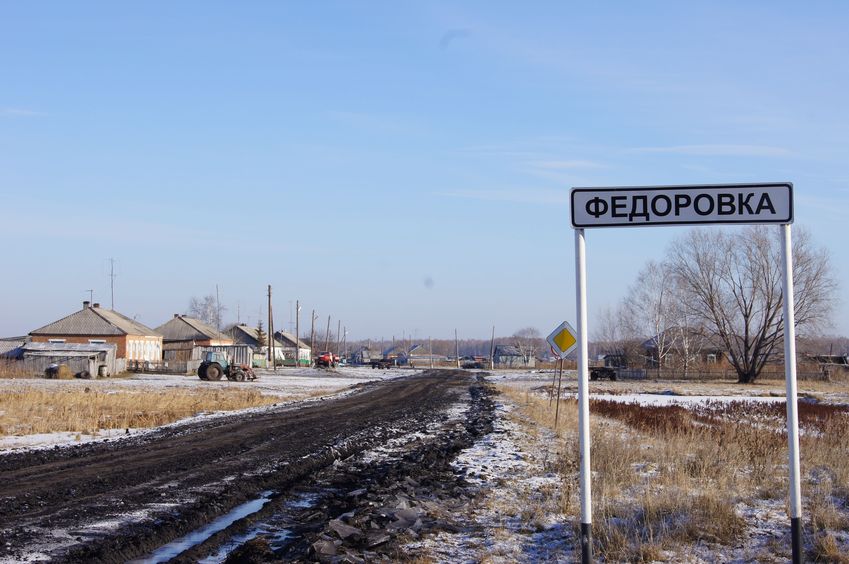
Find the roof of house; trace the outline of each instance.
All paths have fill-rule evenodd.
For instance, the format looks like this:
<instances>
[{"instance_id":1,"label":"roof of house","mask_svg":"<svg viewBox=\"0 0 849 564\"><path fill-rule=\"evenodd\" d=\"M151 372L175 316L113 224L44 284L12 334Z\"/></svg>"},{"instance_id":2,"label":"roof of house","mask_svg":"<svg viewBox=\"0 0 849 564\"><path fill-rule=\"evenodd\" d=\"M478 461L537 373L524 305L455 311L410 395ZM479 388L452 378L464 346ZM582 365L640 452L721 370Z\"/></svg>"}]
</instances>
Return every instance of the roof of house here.
<instances>
[{"instance_id":1,"label":"roof of house","mask_svg":"<svg viewBox=\"0 0 849 564\"><path fill-rule=\"evenodd\" d=\"M0 338L0 357L20 348L29 341L29 336L21 336L19 337L14 337Z\"/></svg>"},{"instance_id":2,"label":"roof of house","mask_svg":"<svg viewBox=\"0 0 849 564\"><path fill-rule=\"evenodd\" d=\"M89 353L98 352L106 352L117 349L116 344L104 343L49 343L31 342L24 345L22 348L25 353L55 353L78 352L85 352Z\"/></svg>"},{"instance_id":3,"label":"roof of house","mask_svg":"<svg viewBox=\"0 0 849 564\"><path fill-rule=\"evenodd\" d=\"M254 343L258 342L257 336L258 336L257 328L249 326L245 324L239 324L233 326L229 331L229 333L234 339L238 341L242 338L246 337ZM283 344L276 339L274 339L274 346L277 348L285 348ZM266 334L266 341L268 341L268 335ZM271 342L268 342L268 346L270 346Z\"/></svg>"},{"instance_id":4,"label":"roof of house","mask_svg":"<svg viewBox=\"0 0 849 564\"><path fill-rule=\"evenodd\" d=\"M167 322L157 327L156 331L163 335L163 340L167 342L179 341L222 340L232 341L232 339L224 333L220 332L213 327L198 319L175 313L174 317Z\"/></svg>"},{"instance_id":5,"label":"roof of house","mask_svg":"<svg viewBox=\"0 0 849 564\"><path fill-rule=\"evenodd\" d=\"M290 333L282 331L275 331L275 339L279 342L285 347L292 347L292 348L296 346L295 336ZM310 349L310 346L302 340L298 340L300 348L305 349Z\"/></svg>"},{"instance_id":6,"label":"roof of house","mask_svg":"<svg viewBox=\"0 0 849 564\"><path fill-rule=\"evenodd\" d=\"M102 308L97 303L89 307L88 302L84 302L84 308L59 320L32 331L29 335L46 336L62 336L66 335L91 336L119 336L123 335L160 336L156 331L144 325L113 310Z\"/></svg>"},{"instance_id":7,"label":"roof of house","mask_svg":"<svg viewBox=\"0 0 849 564\"><path fill-rule=\"evenodd\" d=\"M523 356L519 349L515 345L495 344L494 356Z\"/></svg>"}]
</instances>

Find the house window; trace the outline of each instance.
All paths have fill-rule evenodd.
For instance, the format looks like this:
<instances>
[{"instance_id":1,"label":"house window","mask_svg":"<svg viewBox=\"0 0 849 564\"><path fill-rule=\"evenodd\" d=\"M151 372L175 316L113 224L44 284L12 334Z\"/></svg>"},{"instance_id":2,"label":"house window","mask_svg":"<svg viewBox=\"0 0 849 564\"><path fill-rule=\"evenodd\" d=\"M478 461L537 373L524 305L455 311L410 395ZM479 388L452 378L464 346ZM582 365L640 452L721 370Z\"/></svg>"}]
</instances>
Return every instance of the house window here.
<instances>
[{"instance_id":1,"label":"house window","mask_svg":"<svg viewBox=\"0 0 849 564\"><path fill-rule=\"evenodd\" d=\"M48 342L50 343L61 344L66 342L66 340L64 339L49 339Z\"/></svg>"},{"instance_id":2,"label":"house window","mask_svg":"<svg viewBox=\"0 0 849 564\"><path fill-rule=\"evenodd\" d=\"M106 341L102 339L89 339L89 343L92 344L106 344Z\"/></svg>"},{"instance_id":3,"label":"house window","mask_svg":"<svg viewBox=\"0 0 849 564\"><path fill-rule=\"evenodd\" d=\"M711 353L707 355L707 361L709 364L713 364L717 362L717 356L715 353Z\"/></svg>"}]
</instances>

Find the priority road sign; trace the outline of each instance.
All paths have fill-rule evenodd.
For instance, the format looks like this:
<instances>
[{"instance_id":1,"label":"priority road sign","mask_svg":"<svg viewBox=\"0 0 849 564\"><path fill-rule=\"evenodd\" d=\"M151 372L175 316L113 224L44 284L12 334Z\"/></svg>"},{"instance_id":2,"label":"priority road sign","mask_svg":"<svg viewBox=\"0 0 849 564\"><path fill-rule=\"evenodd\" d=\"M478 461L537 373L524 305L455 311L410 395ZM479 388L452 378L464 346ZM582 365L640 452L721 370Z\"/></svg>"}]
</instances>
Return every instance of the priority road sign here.
<instances>
[{"instance_id":1,"label":"priority road sign","mask_svg":"<svg viewBox=\"0 0 849 564\"><path fill-rule=\"evenodd\" d=\"M547 341L550 345L553 352L562 360L577 347L577 333L567 321L563 321L547 338Z\"/></svg>"}]
</instances>

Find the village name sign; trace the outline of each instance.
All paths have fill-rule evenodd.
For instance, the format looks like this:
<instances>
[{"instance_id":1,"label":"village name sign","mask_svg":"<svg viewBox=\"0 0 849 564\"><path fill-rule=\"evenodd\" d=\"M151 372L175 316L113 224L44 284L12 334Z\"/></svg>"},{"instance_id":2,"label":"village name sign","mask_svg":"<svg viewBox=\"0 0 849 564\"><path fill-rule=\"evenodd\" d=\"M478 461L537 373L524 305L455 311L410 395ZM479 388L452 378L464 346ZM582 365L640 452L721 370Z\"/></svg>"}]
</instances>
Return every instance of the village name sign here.
<instances>
[{"instance_id":1,"label":"village name sign","mask_svg":"<svg viewBox=\"0 0 849 564\"><path fill-rule=\"evenodd\" d=\"M793 222L793 208L792 185L788 183L775 184L741 184L727 185L602 188L574 188L571 193L572 226L576 228L639 226L656 225L733 224L771 223L778 224L788 224Z\"/></svg>"},{"instance_id":2,"label":"village name sign","mask_svg":"<svg viewBox=\"0 0 849 564\"><path fill-rule=\"evenodd\" d=\"M721 224L773 224L781 226L781 242L783 317L785 330L784 347L790 492L789 501L791 527L792 561L799 564L803 557L799 440L792 264L791 225L793 221L793 187L791 183L575 188L571 192L571 217L575 235L577 335L578 413L580 464L581 518L581 562L588 564L592 561L592 513L588 373L587 298L585 228ZM562 329L562 325L551 335L555 335Z\"/></svg>"}]
</instances>

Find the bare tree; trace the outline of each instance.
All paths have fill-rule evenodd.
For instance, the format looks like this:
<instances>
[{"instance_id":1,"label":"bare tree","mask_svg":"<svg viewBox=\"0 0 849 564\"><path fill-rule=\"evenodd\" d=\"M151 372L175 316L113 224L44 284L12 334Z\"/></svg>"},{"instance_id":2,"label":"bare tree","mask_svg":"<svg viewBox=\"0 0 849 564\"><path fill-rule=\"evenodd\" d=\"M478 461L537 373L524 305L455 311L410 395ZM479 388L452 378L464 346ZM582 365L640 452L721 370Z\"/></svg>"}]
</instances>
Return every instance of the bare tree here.
<instances>
[{"instance_id":1,"label":"bare tree","mask_svg":"<svg viewBox=\"0 0 849 564\"><path fill-rule=\"evenodd\" d=\"M191 297L187 312L189 316L193 317L200 320L213 327L217 328L222 326L222 316L226 308L220 305L215 295L208 295L200 298L196 297Z\"/></svg>"},{"instance_id":2,"label":"bare tree","mask_svg":"<svg viewBox=\"0 0 849 564\"><path fill-rule=\"evenodd\" d=\"M674 329L680 325L680 295L668 264L649 261L643 269L638 273L636 281L631 286L623 303L623 320L631 334L639 336L644 340L650 341L656 352L656 362L658 370L664 368L667 360L672 354L676 346L680 331Z\"/></svg>"},{"instance_id":3,"label":"bare tree","mask_svg":"<svg viewBox=\"0 0 849 564\"><path fill-rule=\"evenodd\" d=\"M641 345L646 338L633 334L634 323L627 319L628 315L623 301L617 305L604 307L595 318L593 339L596 352L603 355L612 355L613 359L605 359L605 365L619 367L642 367L645 363L645 352Z\"/></svg>"},{"instance_id":4,"label":"bare tree","mask_svg":"<svg viewBox=\"0 0 849 564\"><path fill-rule=\"evenodd\" d=\"M782 264L780 242L777 236L763 227L751 227L735 231L693 230L673 244L670 251L670 265L687 296L686 303L689 313L701 321L711 336L726 349L730 362L737 372L739 383L752 383L758 377L765 363L783 342L784 332L782 284ZM814 326L828 320L837 283L832 278L829 256L825 250L814 248L806 231L797 229L793 247L793 271L795 290L795 317L798 327Z\"/></svg>"},{"instance_id":5,"label":"bare tree","mask_svg":"<svg viewBox=\"0 0 849 564\"><path fill-rule=\"evenodd\" d=\"M541 336L538 330L533 327L525 327L515 332L513 336L513 343L526 362L531 358L535 357L538 346L539 348Z\"/></svg>"}]
</instances>

